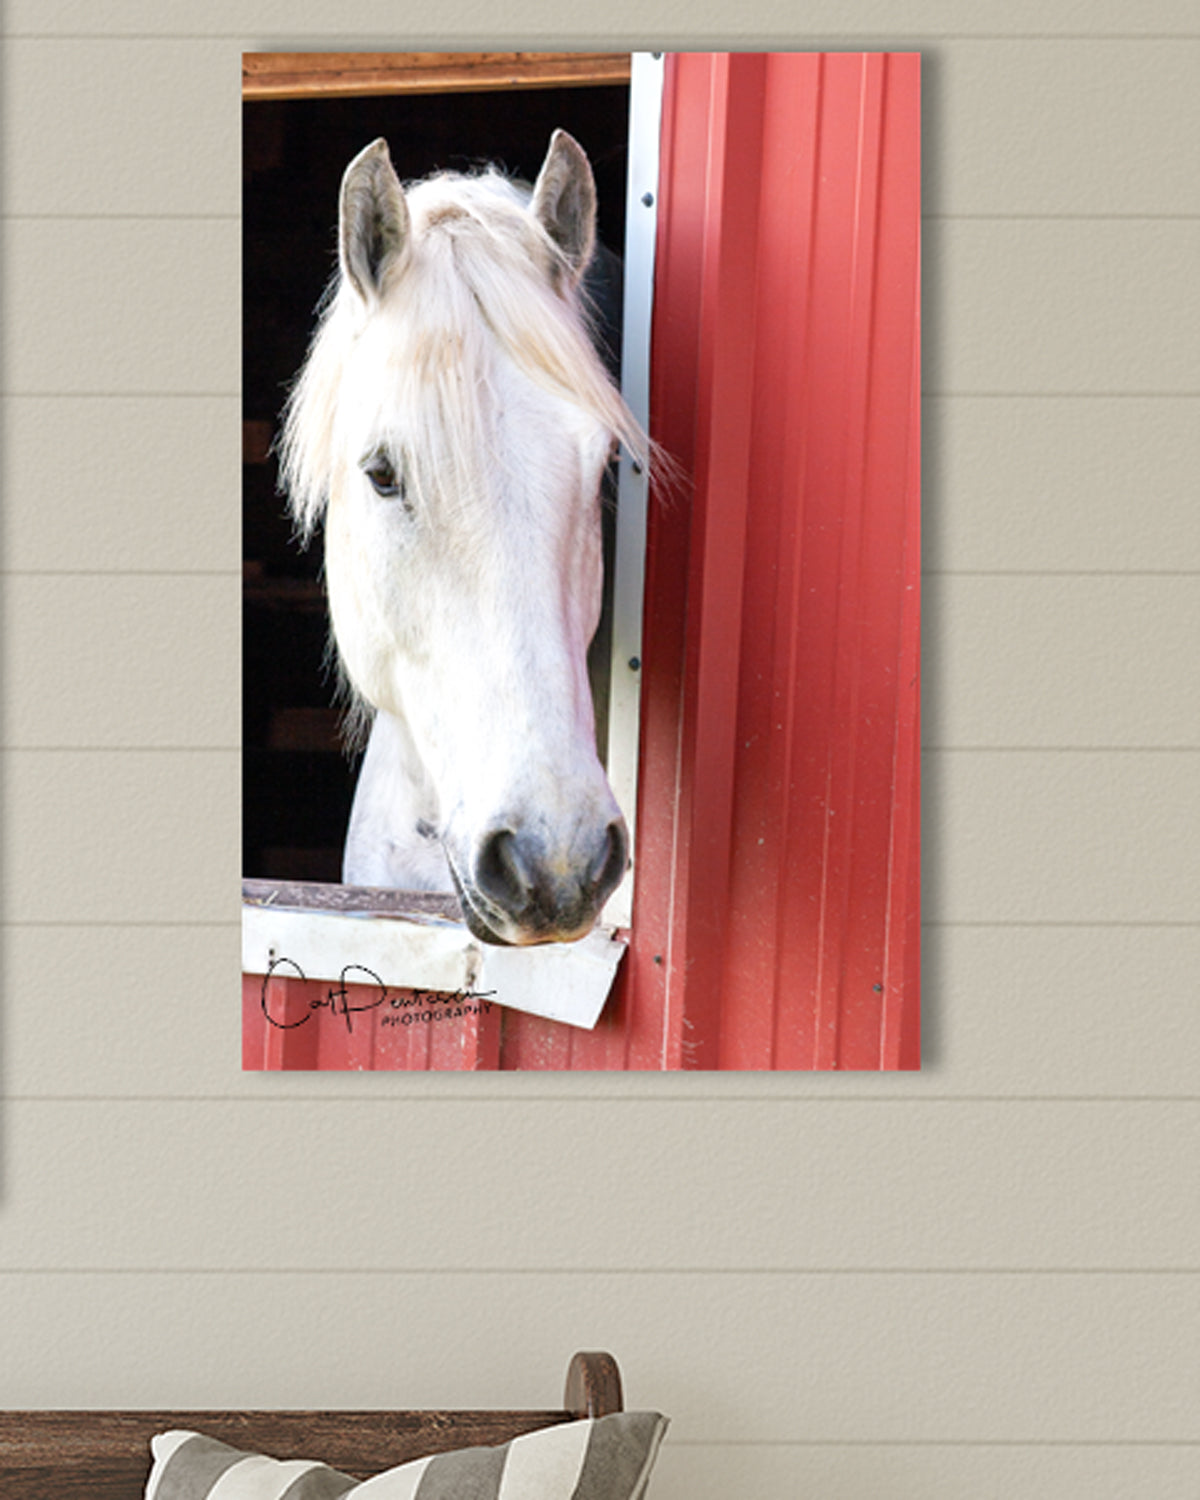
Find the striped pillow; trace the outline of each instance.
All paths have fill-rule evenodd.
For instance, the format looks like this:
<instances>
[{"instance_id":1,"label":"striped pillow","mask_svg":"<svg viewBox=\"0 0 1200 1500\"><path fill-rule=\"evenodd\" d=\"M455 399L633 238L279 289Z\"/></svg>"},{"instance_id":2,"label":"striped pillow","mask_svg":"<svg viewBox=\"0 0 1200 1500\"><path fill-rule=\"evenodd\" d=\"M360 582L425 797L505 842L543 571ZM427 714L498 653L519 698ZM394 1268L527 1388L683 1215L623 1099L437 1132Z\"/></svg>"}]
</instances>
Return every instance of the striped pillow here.
<instances>
[{"instance_id":1,"label":"striped pillow","mask_svg":"<svg viewBox=\"0 0 1200 1500\"><path fill-rule=\"evenodd\" d=\"M369 1500L641 1500L668 1420L654 1412L621 1412L600 1418L567 1422L518 1437L503 1446L467 1448L419 1459L359 1482L317 1461L281 1461L244 1452L197 1433L174 1431L156 1435L151 1442L154 1461L144 1500Z\"/></svg>"}]
</instances>

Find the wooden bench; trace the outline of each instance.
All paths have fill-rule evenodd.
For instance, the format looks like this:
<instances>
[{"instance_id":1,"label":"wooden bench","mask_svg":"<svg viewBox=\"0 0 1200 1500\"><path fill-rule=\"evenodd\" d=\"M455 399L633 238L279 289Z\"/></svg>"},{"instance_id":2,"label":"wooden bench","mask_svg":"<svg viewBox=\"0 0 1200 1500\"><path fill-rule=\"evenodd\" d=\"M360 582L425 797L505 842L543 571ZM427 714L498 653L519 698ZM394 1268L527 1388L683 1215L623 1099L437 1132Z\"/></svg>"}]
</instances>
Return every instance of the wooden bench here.
<instances>
[{"instance_id":1,"label":"wooden bench","mask_svg":"<svg viewBox=\"0 0 1200 1500\"><path fill-rule=\"evenodd\" d=\"M154 1433L176 1428L193 1429L243 1449L282 1458L315 1458L359 1479L413 1459L466 1446L502 1444L522 1434L585 1417L598 1417L622 1410L621 1380L615 1359L605 1352L576 1353L568 1369L562 1410L482 1411L16 1411L0 1412L0 1495L5 1500L140 1500L151 1467L149 1440Z\"/></svg>"}]
</instances>

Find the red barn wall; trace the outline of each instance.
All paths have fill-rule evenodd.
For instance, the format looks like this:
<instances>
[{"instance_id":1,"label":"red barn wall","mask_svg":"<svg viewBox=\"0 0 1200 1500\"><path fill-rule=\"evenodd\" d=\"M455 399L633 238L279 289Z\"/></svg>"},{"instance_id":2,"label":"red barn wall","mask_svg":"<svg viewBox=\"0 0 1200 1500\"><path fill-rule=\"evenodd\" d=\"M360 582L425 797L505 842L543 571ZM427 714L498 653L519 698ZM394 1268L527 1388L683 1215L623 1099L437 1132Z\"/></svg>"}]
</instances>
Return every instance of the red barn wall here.
<instances>
[{"instance_id":1,"label":"red barn wall","mask_svg":"<svg viewBox=\"0 0 1200 1500\"><path fill-rule=\"evenodd\" d=\"M652 430L690 475L690 483L656 499L648 541L642 761L633 941L613 1002L593 1035L573 1036L522 1016L513 1060L524 1066L767 1069L894 1068L918 1065L919 155L919 59L912 55L687 54L668 58L664 103L652 371Z\"/></svg>"}]
</instances>

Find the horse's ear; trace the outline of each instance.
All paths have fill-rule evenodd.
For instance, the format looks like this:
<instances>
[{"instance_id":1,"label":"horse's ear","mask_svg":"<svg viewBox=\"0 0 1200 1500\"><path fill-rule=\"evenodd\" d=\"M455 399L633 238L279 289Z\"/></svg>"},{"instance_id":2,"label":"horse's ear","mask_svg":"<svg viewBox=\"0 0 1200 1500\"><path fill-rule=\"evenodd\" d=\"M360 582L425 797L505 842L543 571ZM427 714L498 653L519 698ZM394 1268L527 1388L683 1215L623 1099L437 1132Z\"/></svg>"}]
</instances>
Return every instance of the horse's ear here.
<instances>
[{"instance_id":1,"label":"horse's ear","mask_svg":"<svg viewBox=\"0 0 1200 1500\"><path fill-rule=\"evenodd\" d=\"M371 302L379 291L386 270L405 253L410 233L410 217L402 188L391 163L386 140L378 138L351 161L343 177L340 196L339 253L342 272L365 302Z\"/></svg>"},{"instance_id":2,"label":"horse's ear","mask_svg":"<svg viewBox=\"0 0 1200 1500\"><path fill-rule=\"evenodd\" d=\"M533 213L562 252L570 269L573 280L578 280L591 257L595 241L596 192L592 170L586 154L572 136L557 128L552 135L548 152L534 187L531 203Z\"/></svg>"}]
</instances>

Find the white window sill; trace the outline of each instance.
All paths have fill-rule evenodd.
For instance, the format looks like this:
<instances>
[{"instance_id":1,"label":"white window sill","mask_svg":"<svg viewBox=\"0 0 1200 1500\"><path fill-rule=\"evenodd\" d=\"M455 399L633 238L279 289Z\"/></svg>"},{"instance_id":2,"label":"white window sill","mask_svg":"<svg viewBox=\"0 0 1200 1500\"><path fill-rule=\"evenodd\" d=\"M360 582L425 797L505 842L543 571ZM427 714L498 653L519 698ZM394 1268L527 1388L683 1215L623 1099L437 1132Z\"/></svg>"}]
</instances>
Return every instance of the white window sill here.
<instances>
[{"instance_id":1,"label":"white window sill","mask_svg":"<svg viewBox=\"0 0 1200 1500\"><path fill-rule=\"evenodd\" d=\"M297 882L244 881L243 886L242 963L244 973L347 983L382 983L389 991L412 990L485 996L493 1003L586 1029L595 1027L628 943L611 928L599 927L577 943L501 948L479 942L457 917L455 903L443 897Z\"/></svg>"}]
</instances>

